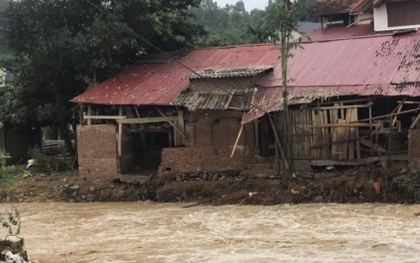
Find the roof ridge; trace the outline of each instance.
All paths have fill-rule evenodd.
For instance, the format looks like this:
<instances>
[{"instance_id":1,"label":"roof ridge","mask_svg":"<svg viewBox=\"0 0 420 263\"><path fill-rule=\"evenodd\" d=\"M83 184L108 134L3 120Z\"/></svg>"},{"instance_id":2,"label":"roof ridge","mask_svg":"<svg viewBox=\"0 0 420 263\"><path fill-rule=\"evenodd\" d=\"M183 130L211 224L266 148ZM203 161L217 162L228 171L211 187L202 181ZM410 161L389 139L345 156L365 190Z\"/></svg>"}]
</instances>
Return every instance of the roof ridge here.
<instances>
[{"instance_id":1,"label":"roof ridge","mask_svg":"<svg viewBox=\"0 0 420 263\"><path fill-rule=\"evenodd\" d=\"M272 46L275 44L271 43L259 43L255 44L246 44L238 45L224 46L206 47L193 48L191 51L198 50L218 49L227 49L231 48L246 47L266 46Z\"/></svg>"}]
</instances>

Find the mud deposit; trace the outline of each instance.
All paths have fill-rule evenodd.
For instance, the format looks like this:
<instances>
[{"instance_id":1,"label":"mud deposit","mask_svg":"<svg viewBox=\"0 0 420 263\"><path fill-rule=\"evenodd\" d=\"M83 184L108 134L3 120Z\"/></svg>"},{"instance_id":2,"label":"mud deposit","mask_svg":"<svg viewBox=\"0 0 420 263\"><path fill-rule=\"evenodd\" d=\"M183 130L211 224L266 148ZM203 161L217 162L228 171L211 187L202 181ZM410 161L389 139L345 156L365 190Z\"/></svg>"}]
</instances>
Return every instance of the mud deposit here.
<instances>
[{"instance_id":1,"label":"mud deposit","mask_svg":"<svg viewBox=\"0 0 420 263\"><path fill-rule=\"evenodd\" d=\"M60 262L87 263L102 262L299 262L420 262L418 234L420 230L420 206L416 205L411 206L379 204L311 204L264 206L198 206L190 208L182 208L187 204L159 204L151 202L135 202L133 203L20 203L15 206L20 210L22 221L22 234L25 238L25 246L30 259L53 263Z\"/></svg>"}]
</instances>

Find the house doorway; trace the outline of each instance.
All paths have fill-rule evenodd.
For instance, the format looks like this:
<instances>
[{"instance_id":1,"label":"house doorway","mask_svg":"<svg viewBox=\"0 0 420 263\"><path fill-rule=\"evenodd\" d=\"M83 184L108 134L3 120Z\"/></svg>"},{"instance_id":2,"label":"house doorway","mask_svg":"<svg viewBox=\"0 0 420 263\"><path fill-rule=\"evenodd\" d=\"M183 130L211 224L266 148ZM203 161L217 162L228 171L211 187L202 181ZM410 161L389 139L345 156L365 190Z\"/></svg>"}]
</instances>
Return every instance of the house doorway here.
<instances>
[{"instance_id":1,"label":"house doorway","mask_svg":"<svg viewBox=\"0 0 420 263\"><path fill-rule=\"evenodd\" d=\"M135 172L144 175L156 174L158 168L161 163L161 153L163 148L169 147L169 137L168 132L135 132L137 133L132 133L133 137L133 164Z\"/></svg>"}]
</instances>

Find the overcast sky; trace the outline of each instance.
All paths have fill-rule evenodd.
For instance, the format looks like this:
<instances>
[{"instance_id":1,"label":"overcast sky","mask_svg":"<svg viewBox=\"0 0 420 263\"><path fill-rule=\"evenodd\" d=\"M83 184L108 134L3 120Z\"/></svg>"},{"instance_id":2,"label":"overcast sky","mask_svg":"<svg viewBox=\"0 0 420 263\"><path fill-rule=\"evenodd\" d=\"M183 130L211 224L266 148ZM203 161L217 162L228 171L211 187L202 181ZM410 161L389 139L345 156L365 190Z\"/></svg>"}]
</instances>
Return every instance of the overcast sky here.
<instances>
[{"instance_id":1,"label":"overcast sky","mask_svg":"<svg viewBox=\"0 0 420 263\"><path fill-rule=\"evenodd\" d=\"M243 1L245 5L245 9L248 11L250 11L255 8L261 9L264 10L268 3L268 0L243 0ZM215 0L218 4L218 6L223 7L227 4L234 4L240 0Z\"/></svg>"}]
</instances>

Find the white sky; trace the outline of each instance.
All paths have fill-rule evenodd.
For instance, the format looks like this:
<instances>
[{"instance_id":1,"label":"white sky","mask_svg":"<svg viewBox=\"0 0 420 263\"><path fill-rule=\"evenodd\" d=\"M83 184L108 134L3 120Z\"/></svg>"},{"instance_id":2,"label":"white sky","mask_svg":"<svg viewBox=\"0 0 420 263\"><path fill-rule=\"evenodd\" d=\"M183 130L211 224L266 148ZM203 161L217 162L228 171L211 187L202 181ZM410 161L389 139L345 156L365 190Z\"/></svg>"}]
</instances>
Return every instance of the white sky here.
<instances>
[{"instance_id":1,"label":"white sky","mask_svg":"<svg viewBox=\"0 0 420 263\"><path fill-rule=\"evenodd\" d=\"M243 1L245 5L245 9L248 11L250 11L255 8L261 9L264 10L268 3L268 0L243 0ZM240 0L215 0L216 3L217 1L218 6L223 7L227 4L234 4L238 2Z\"/></svg>"}]
</instances>

